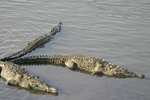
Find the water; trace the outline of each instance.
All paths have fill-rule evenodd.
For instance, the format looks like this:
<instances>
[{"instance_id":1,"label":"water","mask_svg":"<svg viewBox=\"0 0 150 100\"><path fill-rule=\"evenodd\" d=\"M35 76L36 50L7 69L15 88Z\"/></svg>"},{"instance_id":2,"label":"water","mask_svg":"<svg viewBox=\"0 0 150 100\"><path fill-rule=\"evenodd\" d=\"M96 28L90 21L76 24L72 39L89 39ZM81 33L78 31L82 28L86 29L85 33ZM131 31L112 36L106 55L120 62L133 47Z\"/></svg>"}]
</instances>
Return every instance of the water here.
<instances>
[{"instance_id":1,"label":"water","mask_svg":"<svg viewBox=\"0 0 150 100\"><path fill-rule=\"evenodd\" d=\"M37 37L42 35L48 33L50 29L60 21L62 22L62 31L56 35L52 41L46 44L44 48L40 48L35 51L28 54L26 56L45 54L50 55L58 54L65 55L80 55L97 57L102 58L121 67L126 68L136 73L143 74L147 77L144 79L132 78L120 79L116 78L112 78L105 76L100 77L92 76L88 74L80 72L70 70L62 67L49 65L32 65L22 66L25 68L33 75L37 75L47 83L54 87L59 88L59 94L57 95L32 90L24 89L19 87L9 86L4 85L5 82L1 77L0 82L0 99L3 100L7 99L16 100L27 100L25 99L32 100L50 99L57 100L90 100L94 99L107 100L150 100L150 95L149 97L150 89L149 84L150 76L150 69L149 65L150 53L150 39L149 35L150 29L150 4L149 0L142 1L140 0L93 0L79 1L81 0L71 0L65 1L57 0L44 0L40 1L34 0L0 0L0 56L1 58L20 50L25 47L25 42L31 41Z\"/></svg>"}]
</instances>

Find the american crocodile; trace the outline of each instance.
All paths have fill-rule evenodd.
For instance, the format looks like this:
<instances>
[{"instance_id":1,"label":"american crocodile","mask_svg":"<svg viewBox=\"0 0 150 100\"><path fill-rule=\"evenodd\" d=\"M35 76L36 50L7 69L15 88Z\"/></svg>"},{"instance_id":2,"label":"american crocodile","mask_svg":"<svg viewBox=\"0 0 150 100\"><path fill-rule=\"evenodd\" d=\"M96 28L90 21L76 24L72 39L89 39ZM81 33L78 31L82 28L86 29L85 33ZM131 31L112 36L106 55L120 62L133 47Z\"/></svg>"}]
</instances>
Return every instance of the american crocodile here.
<instances>
[{"instance_id":1,"label":"american crocodile","mask_svg":"<svg viewBox=\"0 0 150 100\"><path fill-rule=\"evenodd\" d=\"M132 77L145 78L145 76L143 75L139 75L134 73L130 71L128 71L128 69L121 68L118 66L117 66L114 64L109 63L109 62L99 58L92 57L88 57L80 55L66 56L57 55L51 56L44 55L41 55L37 56L32 56L18 59L12 62L19 64L28 63L49 63L61 65L65 64L67 68L74 69L79 69L84 70L90 72L92 72L92 75L97 75L102 74L110 76L127 77Z\"/></svg>"},{"instance_id":2,"label":"american crocodile","mask_svg":"<svg viewBox=\"0 0 150 100\"><path fill-rule=\"evenodd\" d=\"M110 76L127 77L135 77L142 78L146 77L143 75L139 75L127 70L128 69L121 68L102 59L93 57L88 57L79 55L69 56L62 56L58 55L50 56L45 55L41 56L33 56L17 59L14 58L18 58L26 54L43 45L51 40L51 36L54 36L56 33L61 31L61 22L58 22L56 26L51 29L49 33L37 38L31 42L26 44L28 45L22 50L9 56L2 59L0 59L0 76L7 80L6 83L6 85L10 84L11 85L17 85L25 88L34 89L42 91L52 92L53 93L57 93L58 90L55 88L53 88L47 84L42 80L37 77L34 76L29 74L26 69L25 69L19 65L16 64L33 63L49 63L59 65L66 65L67 68L73 69L77 69L84 70L90 72L92 72L92 75L97 75L102 74ZM12 61L10 62L6 62L10 60Z\"/></svg>"},{"instance_id":3,"label":"american crocodile","mask_svg":"<svg viewBox=\"0 0 150 100\"><path fill-rule=\"evenodd\" d=\"M27 70L20 66L11 62L8 62L0 61L0 76L7 80L6 83L6 85L11 84L9 85L14 85L19 86L30 89L33 89L37 90L50 92L55 93L57 93L58 90L55 88L53 88L47 84L42 80L37 77L34 76L29 74L27 71Z\"/></svg>"},{"instance_id":4,"label":"american crocodile","mask_svg":"<svg viewBox=\"0 0 150 100\"><path fill-rule=\"evenodd\" d=\"M57 25L50 30L49 34L46 34L39 37L32 41L33 42L27 43L25 48L17 52L6 57L2 59L0 59L2 61L8 61L22 56L26 55L26 54L31 52L37 48L41 46L43 46L43 45L51 40L51 36L55 35L56 33L61 31L61 24L63 23L59 22L58 21Z\"/></svg>"}]
</instances>

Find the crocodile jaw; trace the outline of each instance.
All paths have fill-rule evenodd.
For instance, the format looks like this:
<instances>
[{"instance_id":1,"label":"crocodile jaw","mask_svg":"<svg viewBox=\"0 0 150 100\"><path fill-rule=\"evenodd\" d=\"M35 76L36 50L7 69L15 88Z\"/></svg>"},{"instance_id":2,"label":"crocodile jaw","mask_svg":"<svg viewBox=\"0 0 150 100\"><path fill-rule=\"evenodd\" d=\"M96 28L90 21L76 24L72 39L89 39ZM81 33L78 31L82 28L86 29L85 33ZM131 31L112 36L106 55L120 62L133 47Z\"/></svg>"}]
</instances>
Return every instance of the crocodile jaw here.
<instances>
[{"instance_id":1,"label":"crocodile jaw","mask_svg":"<svg viewBox=\"0 0 150 100\"><path fill-rule=\"evenodd\" d=\"M43 81L39 79L35 79L32 81L30 81L30 87L33 89L43 91L54 93L58 93L58 89L52 87L47 84Z\"/></svg>"},{"instance_id":2,"label":"crocodile jaw","mask_svg":"<svg viewBox=\"0 0 150 100\"><path fill-rule=\"evenodd\" d=\"M122 68L118 67L113 68L103 69L102 72L103 74L111 76L124 77L137 77L143 79L141 78L145 78L145 76L143 74L139 75L127 70L127 69Z\"/></svg>"},{"instance_id":3,"label":"crocodile jaw","mask_svg":"<svg viewBox=\"0 0 150 100\"><path fill-rule=\"evenodd\" d=\"M32 89L43 91L54 93L58 93L58 89L48 86L41 87L37 86L32 86L31 85Z\"/></svg>"}]
</instances>

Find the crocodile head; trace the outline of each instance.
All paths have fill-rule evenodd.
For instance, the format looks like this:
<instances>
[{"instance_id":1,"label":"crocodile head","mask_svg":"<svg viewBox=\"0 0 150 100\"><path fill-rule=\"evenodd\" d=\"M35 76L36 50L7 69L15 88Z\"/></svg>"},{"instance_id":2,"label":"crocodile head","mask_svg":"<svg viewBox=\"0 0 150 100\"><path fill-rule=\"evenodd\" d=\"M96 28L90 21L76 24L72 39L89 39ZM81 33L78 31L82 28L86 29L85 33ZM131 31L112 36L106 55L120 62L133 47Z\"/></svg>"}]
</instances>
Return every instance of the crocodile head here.
<instances>
[{"instance_id":1,"label":"crocodile head","mask_svg":"<svg viewBox=\"0 0 150 100\"><path fill-rule=\"evenodd\" d=\"M119 70L121 71L113 72L113 75L123 77L132 77L145 78L145 76L143 74L139 75L129 71L125 71Z\"/></svg>"},{"instance_id":2,"label":"crocodile head","mask_svg":"<svg viewBox=\"0 0 150 100\"><path fill-rule=\"evenodd\" d=\"M58 89L52 87L47 84L43 81L39 79L36 79L36 81L34 80L35 81L31 81L30 86L32 89L43 91L54 93L58 93Z\"/></svg>"},{"instance_id":3,"label":"crocodile head","mask_svg":"<svg viewBox=\"0 0 150 100\"><path fill-rule=\"evenodd\" d=\"M61 22L56 23L61 25L63 23Z\"/></svg>"},{"instance_id":4,"label":"crocodile head","mask_svg":"<svg viewBox=\"0 0 150 100\"><path fill-rule=\"evenodd\" d=\"M62 22L58 22L56 26L51 29L49 33L52 35L55 35L56 33L61 31L61 26Z\"/></svg>"},{"instance_id":5,"label":"crocodile head","mask_svg":"<svg viewBox=\"0 0 150 100\"><path fill-rule=\"evenodd\" d=\"M31 88L37 90L49 92L54 93L58 93L58 89L52 87L47 85L39 84L41 85L37 84L39 85L32 85L34 84L30 85Z\"/></svg>"},{"instance_id":6,"label":"crocodile head","mask_svg":"<svg viewBox=\"0 0 150 100\"><path fill-rule=\"evenodd\" d=\"M139 75L134 73L130 71L128 71L128 69L121 68L118 66L114 68L107 67L109 68L103 70L103 73L106 75L114 76L121 77L132 77L145 78L145 76L143 74Z\"/></svg>"}]
</instances>

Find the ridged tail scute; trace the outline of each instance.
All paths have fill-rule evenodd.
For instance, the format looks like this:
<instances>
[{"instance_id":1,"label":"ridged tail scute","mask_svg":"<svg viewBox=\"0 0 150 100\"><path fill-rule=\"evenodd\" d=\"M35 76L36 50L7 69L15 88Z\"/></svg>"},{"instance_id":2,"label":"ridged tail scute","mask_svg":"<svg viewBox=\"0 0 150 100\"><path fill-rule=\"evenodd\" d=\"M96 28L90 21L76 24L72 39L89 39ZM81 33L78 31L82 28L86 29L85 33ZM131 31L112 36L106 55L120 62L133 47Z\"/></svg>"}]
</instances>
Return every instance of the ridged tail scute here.
<instances>
[{"instance_id":1,"label":"ridged tail scute","mask_svg":"<svg viewBox=\"0 0 150 100\"><path fill-rule=\"evenodd\" d=\"M27 54L28 53L32 52L32 51L41 46L42 46L51 40L51 36L54 36L56 33L61 31L61 24L63 23L59 22L58 21L57 25L50 30L50 34L46 34L39 37L32 41L33 42L28 43L28 45L23 49L15 53L1 59L0 60L3 61L7 61L21 57Z\"/></svg>"}]
</instances>

